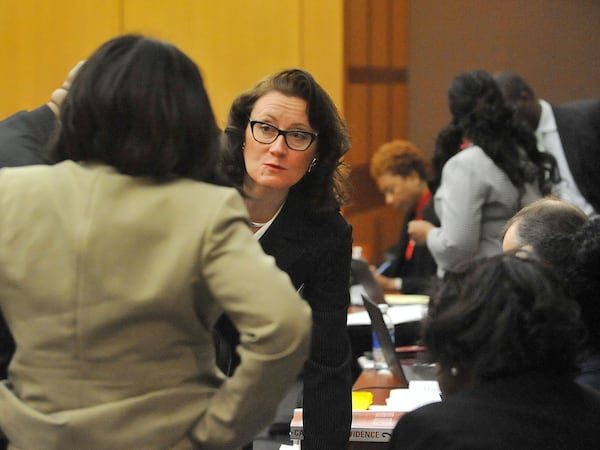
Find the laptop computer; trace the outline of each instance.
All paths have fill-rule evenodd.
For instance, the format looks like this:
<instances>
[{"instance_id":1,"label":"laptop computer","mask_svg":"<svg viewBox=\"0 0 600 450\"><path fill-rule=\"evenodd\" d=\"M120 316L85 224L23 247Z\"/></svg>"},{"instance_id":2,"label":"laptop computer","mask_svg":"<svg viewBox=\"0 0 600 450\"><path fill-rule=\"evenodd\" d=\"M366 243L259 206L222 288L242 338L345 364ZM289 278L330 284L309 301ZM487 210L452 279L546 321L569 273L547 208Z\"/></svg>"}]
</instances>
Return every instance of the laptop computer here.
<instances>
[{"instance_id":1,"label":"laptop computer","mask_svg":"<svg viewBox=\"0 0 600 450\"><path fill-rule=\"evenodd\" d=\"M386 363L389 369L396 378L407 388L410 381L419 380L435 380L435 367L429 364L420 364L404 365L401 363L400 356L396 351L395 344L392 340L384 319L383 314L378 305L367 296L363 295L363 303L370 317L372 329L375 333L383 354Z\"/></svg>"},{"instance_id":2,"label":"laptop computer","mask_svg":"<svg viewBox=\"0 0 600 450\"><path fill-rule=\"evenodd\" d=\"M352 259L351 264L351 270L355 283L361 285L370 299L376 303L381 304L385 303L384 292L383 288L377 282L367 262L359 259Z\"/></svg>"}]
</instances>

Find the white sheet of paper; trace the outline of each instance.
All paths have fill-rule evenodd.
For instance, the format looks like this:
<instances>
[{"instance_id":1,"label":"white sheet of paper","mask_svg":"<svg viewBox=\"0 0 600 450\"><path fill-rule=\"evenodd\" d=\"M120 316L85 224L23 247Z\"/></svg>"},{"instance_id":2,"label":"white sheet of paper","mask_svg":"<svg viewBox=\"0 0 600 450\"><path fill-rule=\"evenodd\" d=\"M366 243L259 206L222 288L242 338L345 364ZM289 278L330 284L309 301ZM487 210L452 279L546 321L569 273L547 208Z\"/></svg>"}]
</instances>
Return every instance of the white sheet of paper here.
<instances>
[{"instance_id":1,"label":"white sheet of paper","mask_svg":"<svg viewBox=\"0 0 600 450\"><path fill-rule=\"evenodd\" d=\"M418 321L422 319L426 314L428 309L426 305L414 304L409 305L396 305L388 307L388 313L392 319L392 321L396 324ZM348 314L347 321L347 326L370 325L370 319L367 311L358 311Z\"/></svg>"}]
</instances>

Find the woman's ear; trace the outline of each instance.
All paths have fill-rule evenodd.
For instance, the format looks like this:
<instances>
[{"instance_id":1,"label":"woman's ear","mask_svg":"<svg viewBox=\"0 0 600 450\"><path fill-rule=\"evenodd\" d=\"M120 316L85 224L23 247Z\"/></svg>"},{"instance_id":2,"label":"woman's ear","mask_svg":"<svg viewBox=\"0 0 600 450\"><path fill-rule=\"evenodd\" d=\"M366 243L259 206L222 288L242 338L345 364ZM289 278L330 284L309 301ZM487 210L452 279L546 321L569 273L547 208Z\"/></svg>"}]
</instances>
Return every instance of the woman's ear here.
<instances>
[{"instance_id":1,"label":"woman's ear","mask_svg":"<svg viewBox=\"0 0 600 450\"><path fill-rule=\"evenodd\" d=\"M448 366L438 363L436 363L436 376L443 396L447 397L475 385L475 378L471 370L456 365Z\"/></svg>"}]
</instances>

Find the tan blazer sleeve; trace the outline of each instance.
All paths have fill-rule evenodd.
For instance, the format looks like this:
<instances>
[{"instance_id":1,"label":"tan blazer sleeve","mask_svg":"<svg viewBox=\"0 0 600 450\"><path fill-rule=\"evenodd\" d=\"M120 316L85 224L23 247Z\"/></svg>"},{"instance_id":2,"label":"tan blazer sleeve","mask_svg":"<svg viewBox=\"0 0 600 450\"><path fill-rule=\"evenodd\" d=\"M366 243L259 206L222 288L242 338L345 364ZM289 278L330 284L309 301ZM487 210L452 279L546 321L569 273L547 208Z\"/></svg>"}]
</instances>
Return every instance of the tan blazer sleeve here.
<instances>
[{"instance_id":1,"label":"tan blazer sleeve","mask_svg":"<svg viewBox=\"0 0 600 450\"><path fill-rule=\"evenodd\" d=\"M233 377L227 379L211 400L205 414L192 430L192 438L202 442L203 448L231 448L232 444L240 446L246 443L268 423L289 385L295 380L308 353L311 322L310 308L297 294L286 274L278 269L273 258L265 254L249 229L243 203L239 195L235 193L226 197L219 205L219 211L208 235L201 257L206 285L214 298L228 314L240 332L240 347L238 351L242 360Z\"/></svg>"}]
</instances>

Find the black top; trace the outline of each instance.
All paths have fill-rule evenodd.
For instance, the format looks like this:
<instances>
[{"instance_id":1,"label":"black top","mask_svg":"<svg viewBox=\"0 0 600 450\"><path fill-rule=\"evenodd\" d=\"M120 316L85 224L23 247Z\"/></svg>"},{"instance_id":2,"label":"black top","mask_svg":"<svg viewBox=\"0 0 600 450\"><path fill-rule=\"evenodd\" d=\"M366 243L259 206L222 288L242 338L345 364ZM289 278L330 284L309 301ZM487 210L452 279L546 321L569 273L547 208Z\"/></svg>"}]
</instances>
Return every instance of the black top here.
<instances>
[{"instance_id":1,"label":"black top","mask_svg":"<svg viewBox=\"0 0 600 450\"><path fill-rule=\"evenodd\" d=\"M411 259L406 260L406 250L409 240L407 229L408 227L408 222L415 219L415 211L406 215L402 227L400 237L398 243L389 249L387 253L387 258L393 258L393 262L389 268L383 272L383 275L393 278L402 278L402 292L408 294L427 294L431 279L436 276L437 266L435 261L426 245L418 245L414 247ZM433 200L430 200L423 210L423 219L432 223L436 226L440 226L440 222L433 208Z\"/></svg>"},{"instance_id":2,"label":"black top","mask_svg":"<svg viewBox=\"0 0 600 450\"><path fill-rule=\"evenodd\" d=\"M511 450L554 449L559 450L600 449L600 394L555 374L531 373L484 383L477 387L457 393L442 402L427 405L403 416L395 427L389 448L393 450L440 449L484 449Z\"/></svg>"},{"instance_id":3,"label":"black top","mask_svg":"<svg viewBox=\"0 0 600 450\"><path fill-rule=\"evenodd\" d=\"M583 100L567 103L551 105L566 159L576 184L584 198L590 203L597 213L600 213L600 100Z\"/></svg>"},{"instance_id":4,"label":"black top","mask_svg":"<svg viewBox=\"0 0 600 450\"><path fill-rule=\"evenodd\" d=\"M291 191L280 213L260 240L264 251L275 258L278 267L287 273L296 289L302 288L302 296L311 306L313 324L310 355L303 368L303 423L304 433L303 450L345 450L349 444L351 420L351 394L353 379L351 370L352 354L346 323L349 304L349 285L352 239L352 228L338 212L317 213L311 210L306 199ZM220 320L219 327L222 331L227 320ZM231 330L229 330L227 339L231 341Z\"/></svg>"},{"instance_id":5,"label":"black top","mask_svg":"<svg viewBox=\"0 0 600 450\"><path fill-rule=\"evenodd\" d=\"M0 167L7 167L22 166L48 163L47 143L55 126L56 120L54 115L48 106L44 105L32 111L21 111L7 118L0 122Z\"/></svg>"}]
</instances>

